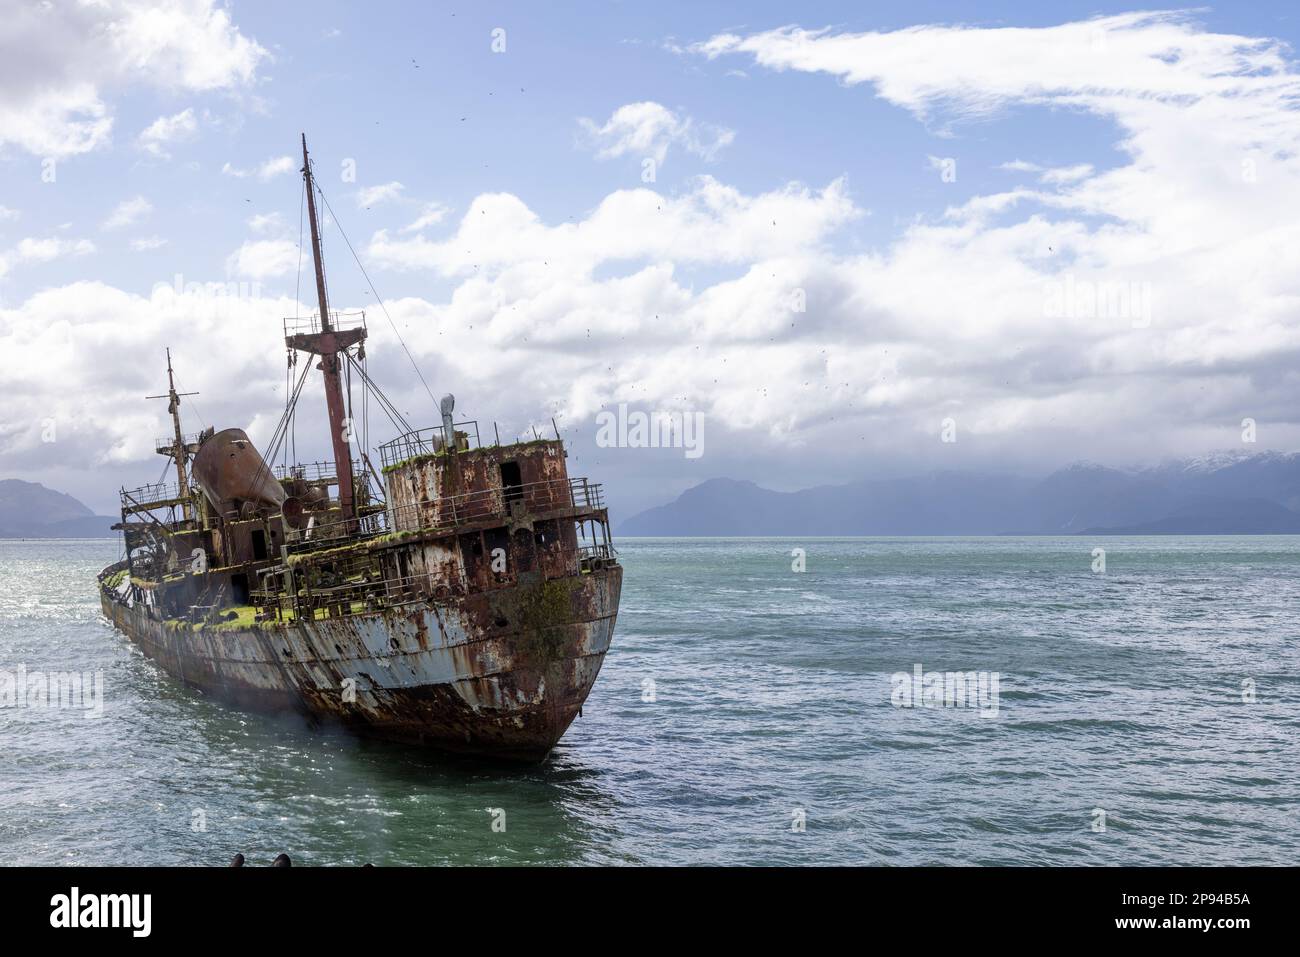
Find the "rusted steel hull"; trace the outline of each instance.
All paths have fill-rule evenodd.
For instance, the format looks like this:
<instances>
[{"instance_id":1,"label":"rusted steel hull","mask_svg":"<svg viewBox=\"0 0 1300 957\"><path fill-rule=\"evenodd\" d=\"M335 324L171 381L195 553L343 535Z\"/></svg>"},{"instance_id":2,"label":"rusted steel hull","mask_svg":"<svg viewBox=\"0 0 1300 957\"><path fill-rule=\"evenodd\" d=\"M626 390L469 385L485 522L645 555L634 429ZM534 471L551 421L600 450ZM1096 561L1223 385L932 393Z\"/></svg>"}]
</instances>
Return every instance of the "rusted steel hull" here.
<instances>
[{"instance_id":1,"label":"rusted steel hull","mask_svg":"<svg viewBox=\"0 0 1300 957\"><path fill-rule=\"evenodd\" d=\"M597 676L612 638L621 588L622 568L616 565L575 576L514 585L455 598L330 619L241 627L207 625L199 628L151 616L144 603L132 600L129 582L115 589L100 586L103 613L165 671L185 684L235 706L257 711L302 713L316 719L341 722L368 735L446 750L524 761L542 761L577 715Z\"/></svg>"}]
</instances>

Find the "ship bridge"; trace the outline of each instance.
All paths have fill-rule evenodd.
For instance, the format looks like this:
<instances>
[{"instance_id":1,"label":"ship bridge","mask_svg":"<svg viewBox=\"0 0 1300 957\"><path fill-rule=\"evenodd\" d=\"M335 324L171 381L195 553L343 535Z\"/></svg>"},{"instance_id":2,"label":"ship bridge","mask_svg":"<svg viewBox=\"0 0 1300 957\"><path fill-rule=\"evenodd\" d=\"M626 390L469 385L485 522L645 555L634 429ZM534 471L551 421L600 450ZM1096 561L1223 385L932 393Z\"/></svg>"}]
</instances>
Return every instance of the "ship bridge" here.
<instances>
[{"instance_id":1,"label":"ship bridge","mask_svg":"<svg viewBox=\"0 0 1300 957\"><path fill-rule=\"evenodd\" d=\"M268 570L255 598L266 617L345 616L360 610L489 591L526 582L581 576L615 562L602 486L583 477L568 476L562 440L538 438L507 444L482 444L476 421L450 422L445 425L410 431L379 447L385 490L386 505L353 524L340 516L313 526L285 543L283 564Z\"/></svg>"}]
</instances>

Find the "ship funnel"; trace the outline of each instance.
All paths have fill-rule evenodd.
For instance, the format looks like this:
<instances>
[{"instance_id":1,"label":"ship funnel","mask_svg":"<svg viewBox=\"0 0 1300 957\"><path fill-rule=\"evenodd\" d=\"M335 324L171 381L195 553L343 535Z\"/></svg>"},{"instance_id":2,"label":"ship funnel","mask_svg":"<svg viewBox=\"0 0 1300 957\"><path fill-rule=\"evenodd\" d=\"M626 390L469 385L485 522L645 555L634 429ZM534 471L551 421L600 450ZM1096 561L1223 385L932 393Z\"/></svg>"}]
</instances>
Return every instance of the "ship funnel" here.
<instances>
[{"instance_id":1,"label":"ship funnel","mask_svg":"<svg viewBox=\"0 0 1300 957\"><path fill-rule=\"evenodd\" d=\"M217 511L224 515L234 512L242 513L252 508L278 511L286 500L286 493L242 429L226 429L206 439L193 459L193 476L209 501Z\"/></svg>"}]
</instances>

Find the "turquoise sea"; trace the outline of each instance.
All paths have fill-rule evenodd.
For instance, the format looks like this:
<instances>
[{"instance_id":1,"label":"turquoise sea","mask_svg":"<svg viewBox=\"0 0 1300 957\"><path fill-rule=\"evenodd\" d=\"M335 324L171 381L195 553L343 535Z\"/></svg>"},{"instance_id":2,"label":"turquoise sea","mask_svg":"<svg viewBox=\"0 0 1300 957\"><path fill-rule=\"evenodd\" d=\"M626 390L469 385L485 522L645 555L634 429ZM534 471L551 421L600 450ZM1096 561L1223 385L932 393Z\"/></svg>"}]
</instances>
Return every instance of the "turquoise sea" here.
<instances>
[{"instance_id":1,"label":"turquoise sea","mask_svg":"<svg viewBox=\"0 0 1300 957\"><path fill-rule=\"evenodd\" d=\"M119 554L113 541L0 541L0 693L5 672L80 671L103 676L103 712L0 705L0 864L223 864L237 851L262 864L284 850L299 864L1241 864L1293 864L1300 855L1300 537L1155 538L643 539L618 542L627 580L614 645L583 714L544 766L522 769L458 760L233 711L174 685L101 618L93 576ZM924 672L983 672L986 707L947 705L898 707L917 665ZM1105 548L1105 572L1094 571L1096 547ZM800 548L807 570L792 571Z\"/></svg>"}]
</instances>

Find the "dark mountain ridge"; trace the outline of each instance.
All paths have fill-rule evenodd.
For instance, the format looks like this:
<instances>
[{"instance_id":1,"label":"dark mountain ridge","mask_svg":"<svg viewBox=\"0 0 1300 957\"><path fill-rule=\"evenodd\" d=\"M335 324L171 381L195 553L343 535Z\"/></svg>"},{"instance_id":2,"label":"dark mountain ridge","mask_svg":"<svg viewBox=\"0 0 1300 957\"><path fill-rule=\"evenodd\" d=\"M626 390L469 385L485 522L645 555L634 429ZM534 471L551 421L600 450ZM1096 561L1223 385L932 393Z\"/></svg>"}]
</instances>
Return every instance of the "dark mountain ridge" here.
<instances>
[{"instance_id":1,"label":"dark mountain ridge","mask_svg":"<svg viewBox=\"0 0 1300 957\"><path fill-rule=\"evenodd\" d=\"M1076 463L1040 479L989 473L948 471L904 479L871 479L786 493L765 489L753 482L722 478L709 480L682 493L675 501L635 515L620 523L617 534L633 536L882 535L1111 534L1300 534L1300 453L1267 452L1254 455L1223 453L1205 458L1172 462L1153 468L1126 471L1088 463Z\"/></svg>"},{"instance_id":2,"label":"dark mountain ridge","mask_svg":"<svg viewBox=\"0 0 1300 957\"><path fill-rule=\"evenodd\" d=\"M118 520L112 517L95 515L92 510L70 495L47 488L41 484L14 479L1 479L0 484L0 538L65 538L112 537L116 534L110 528Z\"/></svg>"}]
</instances>

